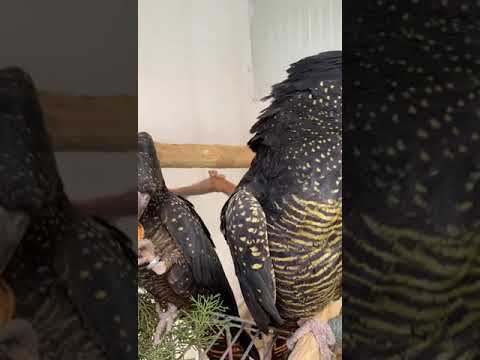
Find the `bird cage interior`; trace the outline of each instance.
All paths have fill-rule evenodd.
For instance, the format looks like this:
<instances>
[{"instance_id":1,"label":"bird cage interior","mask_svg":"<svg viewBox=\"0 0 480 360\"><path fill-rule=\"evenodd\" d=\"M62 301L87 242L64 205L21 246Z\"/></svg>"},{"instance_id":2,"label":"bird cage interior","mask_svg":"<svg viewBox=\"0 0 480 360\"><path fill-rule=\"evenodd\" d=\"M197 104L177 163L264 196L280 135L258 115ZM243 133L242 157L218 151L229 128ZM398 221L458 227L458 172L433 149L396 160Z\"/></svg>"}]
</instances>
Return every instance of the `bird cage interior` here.
<instances>
[{"instance_id":1,"label":"bird cage interior","mask_svg":"<svg viewBox=\"0 0 480 360\"><path fill-rule=\"evenodd\" d=\"M343 2L339 0L53 0L49 1L4 1L0 15L2 52L0 58L0 360L314 360L369 359L480 359L480 110L480 1L440 0L372 0Z\"/></svg>"},{"instance_id":2,"label":"bird cage interior","mask_svg":"<svg viewBox=\"0 0 480 360\"><path fill-rule=\"evenodd\" d=\"M308 112L321 114L328 109L341 116L341 31L341 7L337 1L302 1L296 5L286 1L233 2L206 9L203 4L192 3L191 13L185 15L179 7L169 7L169 12L163 12L162 7L147 1L139 7L139 96L138 150L140 254L149 254L138 273L142 302L151 315L142 315L142 355L145 360L156 358L150 351L176 349L176 357L222 359L316 359L341 358L341 245L341 236L338 232L341 215L338 143L325 141L315 127L308 129ZM215 329L205 329L196 345L192 345L194 334L184 330L187 323L207 315L198 309L198 292L207 303L214 295L221 295L223 311L213 310L209 322ZM338 177L328 201L323 204L316 195L323 181L319 166L331 169L331 179ZM185 262L189 265L188 284L178 284L173 280L160 284L156 279L163 274L181 272L176 267ZM322 238L320 228L326 229L333 242L328 250L308 246ZM320 256L328 256L331 267L321 278ZM302 214L316 220L291 230ZM167 55L156 46L160 41L174 50ZM283 117L290 112L299 118L297 125ZM341 134L341 128L332 123L333 137ZM295 130L300 133L296 147L291 146ZM185 301L183 286L188 288L187 296L194 299ZM178 27L179 22L189 22L189 28ZM172 76L173 67L185 70ZM323 162L323 152L328 153L328 164ZM176 29L174 40L167 28ZM179 256L170 256L170 251L179 251ZM280 234L289 234L290 243ZM291 100L292 108L283 104Z\"/></svg>"},{"instance_id":3,"label":"bird cage interior","mask_svg":"<svg viewBox=\"0 0 480 360\"><path fill-rule=\"evenodd\" d=\"M142 0L137 2L108 0L95 4L95 11L85 11L79 4L24 7L23 1L14 4L17 13L30 20L19 24L0 15L12 31L25 28L22 45L0 69L0 233L5 235L0 254L0 358L4 359L189 360L305 360L342 359L342 249L341 228L342 44L341 33L342 7L340 1L232 0ZM64 23L70 41L61 41L57 22ZM68 14L51 22L46 17L57 10ZM45 57L36 54L41 42L48 50ZM53 43L33 41L34 32ZM91 39L84 44L77 40L84 33ZM127 29L120 28L121 21L127 21Z\"/></svg>"}]
</instances>

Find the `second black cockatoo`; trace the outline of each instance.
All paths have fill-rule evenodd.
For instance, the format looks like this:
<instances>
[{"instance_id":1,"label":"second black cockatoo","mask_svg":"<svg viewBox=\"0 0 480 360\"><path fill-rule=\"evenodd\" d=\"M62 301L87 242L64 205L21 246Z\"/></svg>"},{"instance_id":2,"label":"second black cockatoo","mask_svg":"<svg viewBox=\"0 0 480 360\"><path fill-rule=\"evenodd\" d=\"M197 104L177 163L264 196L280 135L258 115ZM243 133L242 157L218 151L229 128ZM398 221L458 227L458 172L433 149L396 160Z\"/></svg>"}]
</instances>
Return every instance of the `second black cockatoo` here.
<instances>
[{"instance_id":1,"label":"second black cockatoo","mask_svg":"<svg viewBox=\"0 0 480 360\"><path fill-rule=\"evenodd\" d=\"M267 333L269 325L296 329L298 321L308 319L322 310L325 306L341 297L342 256L342 107L341 52L332 51L306 58L292 65L288 72L288 79L274 87L271 95L272 103L263 113L251 131L255 134L248 144L255 153L255 157L248 171L224 207L222 214L222 229L231 250L244 298L252 315L260 329ZM313 325L311 321L303 326L312 328L319 339L325 332L332 338L328 324Z\"/></svg>"},{"instance_id":2,"label":"second black cockatoo","mask_svg":"<svg viewBox=\"0 0 480 360\"><path fill-rule=\"evenodd\" d=\"M152 294L156 300L163 308L168 308L165 318L161 316L160 327L163 331L167 327L162 322L172 323L176 308L188 309L191 303L191 298L200 295L220 295L229 315L238 316L238 310L236 301L217 254L208 230L190 202L168 190L164 181L159 161L157 157L153 140L149 134L143 132L138 134L138 178L139 220L145 231L145 238L150 240L154 244L162 269L161 274L141 268L139 274L139 284ZM244 331L239 338L242 347L236 346L233 351L240 358L252 340ZM219 342L209 353L210 358L219 358L225 350L225 342L221 338ZM258 360L258 352L254 348L250 351L250 355Z\"/></svg>"}]
</instances>

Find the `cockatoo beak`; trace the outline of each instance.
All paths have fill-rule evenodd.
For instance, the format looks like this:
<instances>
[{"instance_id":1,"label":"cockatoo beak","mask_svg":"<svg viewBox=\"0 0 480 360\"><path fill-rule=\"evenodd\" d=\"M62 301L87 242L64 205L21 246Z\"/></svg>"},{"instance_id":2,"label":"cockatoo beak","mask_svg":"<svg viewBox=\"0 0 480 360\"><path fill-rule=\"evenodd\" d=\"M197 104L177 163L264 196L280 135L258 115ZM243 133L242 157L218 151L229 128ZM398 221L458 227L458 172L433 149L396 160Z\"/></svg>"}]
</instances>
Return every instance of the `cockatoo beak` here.
<instances>
[{"instance_id":1,"label":"cockatoo beak","mask_svg":"<svg viewBox=\"0 0 480 360\"><path fill-rule=\"evenodd\" d=\"M138 194L138 216L137 220L139 220L147 206L150 200L151 196L148 194L137 192Z\"/></svg>"}]
</instances>

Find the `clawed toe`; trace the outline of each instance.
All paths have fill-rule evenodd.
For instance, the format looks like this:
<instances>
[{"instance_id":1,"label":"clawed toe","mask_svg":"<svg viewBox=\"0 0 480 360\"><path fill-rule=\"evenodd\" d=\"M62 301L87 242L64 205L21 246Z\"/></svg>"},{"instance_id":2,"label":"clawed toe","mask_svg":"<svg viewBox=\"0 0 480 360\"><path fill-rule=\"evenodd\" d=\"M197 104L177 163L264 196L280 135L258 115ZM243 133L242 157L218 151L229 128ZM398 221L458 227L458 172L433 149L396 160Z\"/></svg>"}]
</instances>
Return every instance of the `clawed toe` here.
<instances>
[{"instance_id":1,"label":"clawed toe","mask_svg":"<svg viewBox=\"0 0 480 360\"><path fill-rule=\"evenodd\" d=\"M334 355L330 348L331 346L335 345L335 338L333 333L328 323L325 323L318 320L311 319L304 322L287 341L287 345L290 350L292 350L299 339L309 332L312 332L319 346L319 349L322 355L322 358L326 360L330 360Z\"/></svg>"},{"instance_id":2,"label":"clawed toe","mask_svg":"<svg viewBox=\"0 0 480 360\"><path fill-rule=\"evenodd\" d=\"M156 309L159 316L159 321L155 332L153 341L154 345L158 345L161 341L162 337L171 330L175 321L177 314L177 308L172 304L168 304L168 310L163 313L157 303Z\"/></svg>"}]
</instances>

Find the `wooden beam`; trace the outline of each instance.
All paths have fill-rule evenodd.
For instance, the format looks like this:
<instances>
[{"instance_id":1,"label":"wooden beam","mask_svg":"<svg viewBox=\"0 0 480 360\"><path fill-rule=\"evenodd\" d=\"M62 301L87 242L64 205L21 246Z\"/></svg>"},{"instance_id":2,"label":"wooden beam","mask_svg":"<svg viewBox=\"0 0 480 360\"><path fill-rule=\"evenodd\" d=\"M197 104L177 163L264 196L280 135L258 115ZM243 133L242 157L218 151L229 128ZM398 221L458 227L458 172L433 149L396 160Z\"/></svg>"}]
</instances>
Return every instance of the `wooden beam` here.
<instances>
[{"instance_id":1,"label":"wooden beam","mask_svg":"<svg viewBox=\"0 0 480 360\"><path fill-rule=\"evenodd\" d=\"M55 151L137 151L137 97L129 96L74 96L40 91L39 96L48 130L52 138ZM254 156L253 152L246 146L183 144L163 144L157 143L156 148L163 168L248 168Z\"/></svg>"},{"instance_id":2,"label":"wooden beam","mask_svg":"<svg viewBox=\"0 0 480 360\"><path fill-rule=\"evenodd\" d=\"M39 98L43 110L47 128L52 139L55 151L137 151L137 126L138 122L137 97L131 96L73 96L40 91Z\"/></svg>"},{"instance_id":3,"label":"wooden beam","mask_svg":"<svg viewBox=\"0 0 480 360\"><path fill-rule=\"evenodd\" d=\"M246 146L218 145L182 144L166 144L156 143L155 145L162 168L249 168L251 162L255 154Z\"/></svg>"}]
</instances>

